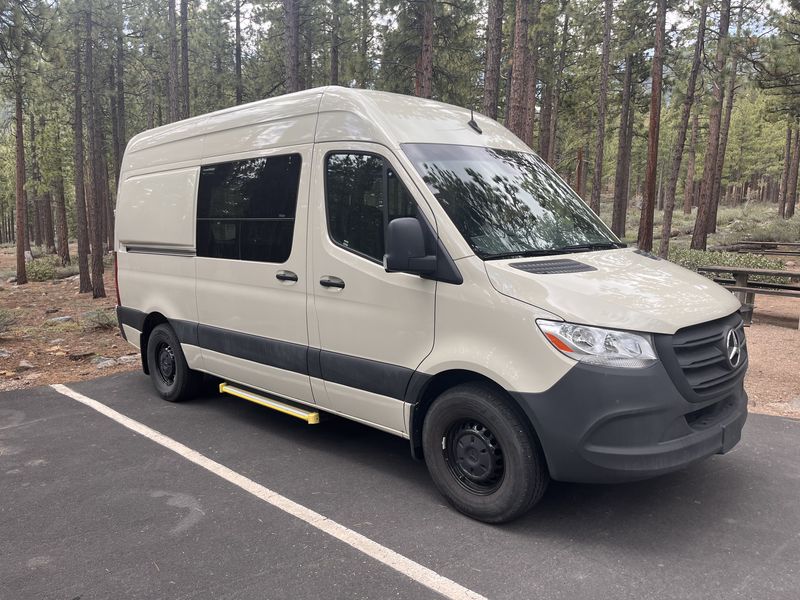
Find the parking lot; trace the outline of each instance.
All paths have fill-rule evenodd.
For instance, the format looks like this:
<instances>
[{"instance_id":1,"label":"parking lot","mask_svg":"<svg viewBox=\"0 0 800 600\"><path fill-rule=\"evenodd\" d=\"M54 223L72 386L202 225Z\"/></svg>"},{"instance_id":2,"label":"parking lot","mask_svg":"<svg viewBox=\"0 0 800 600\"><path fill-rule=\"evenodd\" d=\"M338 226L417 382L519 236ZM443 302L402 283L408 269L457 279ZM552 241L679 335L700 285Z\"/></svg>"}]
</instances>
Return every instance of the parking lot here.
<instances>
[{"instance_id":1,"label":"parking lot","mask_svg":"<svg viewBox=\"0 0 800 600\"><path fill-rule=\"evenodd\" d=\"M424 464L410 459L407 441L334 417L315 427L232 397L210 394L189 403L173 405L157 399L143 374L129 373L68 386L72 390L115 411L112 416L47 386L0 394L0 599L178 598L399 598L472 597L530 599L561 598L797 598L800 578L800 421L752 414L737 449L657 480L614 486L552 484L544 500L527 517L505 526L488 526L463 517L446 506L428 478Z\"/></svg>"}]
</instances>

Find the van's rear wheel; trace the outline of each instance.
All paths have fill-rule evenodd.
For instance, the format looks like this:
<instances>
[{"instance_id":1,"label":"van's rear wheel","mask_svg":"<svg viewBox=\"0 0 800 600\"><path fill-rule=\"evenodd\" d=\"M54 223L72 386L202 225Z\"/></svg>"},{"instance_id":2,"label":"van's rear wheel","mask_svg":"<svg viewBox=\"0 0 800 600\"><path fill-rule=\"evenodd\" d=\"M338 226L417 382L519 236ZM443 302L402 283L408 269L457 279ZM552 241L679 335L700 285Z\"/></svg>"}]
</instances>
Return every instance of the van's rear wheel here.
<instances>
[{"instance_id":1,"label":"van's rear wheel","mask_svg":"<svg viewBox=\"0 0 800 600\"><path fill-rule=\"evenodd\" d=\"M423 425L422 442L426 463L437 488L456 509L475 519L491 523L507 522L524 514L542 497L549 481L546 465L537 441L516 413L506 404L506 400L500 392L485 384L471 383L459 385L446 391L436 399L427 414Z\"/></svg>"},{"instance_id":2,"label":"van's rear wheel","mask_svg":"<svg viewBox=\"0 0 800 600\"><path fill-rule=\"evenodd\" d=\"M189 368L177 337L171 327L165 323L154 328L149 337L147 345L147 359L150 376L156 390L163 399L172 402L177 402L188 399L196 394L202 380L202 374Z\"/></svg>"}]
</instances>

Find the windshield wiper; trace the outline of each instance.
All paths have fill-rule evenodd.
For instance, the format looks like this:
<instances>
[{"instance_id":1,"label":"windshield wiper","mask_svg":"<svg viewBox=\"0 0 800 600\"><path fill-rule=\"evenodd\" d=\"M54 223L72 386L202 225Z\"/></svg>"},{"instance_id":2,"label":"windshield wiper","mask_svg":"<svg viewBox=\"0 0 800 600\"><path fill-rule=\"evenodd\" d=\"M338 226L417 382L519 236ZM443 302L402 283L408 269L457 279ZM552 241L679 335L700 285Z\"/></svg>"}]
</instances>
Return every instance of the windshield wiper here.
<instances>
[{"instance_id":1,"label":"windshield wiper","mask_svg":"<svg viewBox=\"0 0 800 600\"><path fill-rule=\"evenodd\" d=\"M596 243L578 244L565 246L554 249L554 252L561 253L570 253L603 250L623 248L626 247L626 244L613 242L603 242L601 243Z\"/></svg>"},{"instance_id":2,"label":"windshield wiper","mask_svg":"<svg viewBox=\"0 0 800 600\"><path fill-rule=\"evenodd\" d=\"M480 256L484 260L498 260L516 258L521 258L541 256L552 256L560 253L560 249L550 249L548 250L529 250L495 254L486 255Z\"/></svg>"}]
</instances>

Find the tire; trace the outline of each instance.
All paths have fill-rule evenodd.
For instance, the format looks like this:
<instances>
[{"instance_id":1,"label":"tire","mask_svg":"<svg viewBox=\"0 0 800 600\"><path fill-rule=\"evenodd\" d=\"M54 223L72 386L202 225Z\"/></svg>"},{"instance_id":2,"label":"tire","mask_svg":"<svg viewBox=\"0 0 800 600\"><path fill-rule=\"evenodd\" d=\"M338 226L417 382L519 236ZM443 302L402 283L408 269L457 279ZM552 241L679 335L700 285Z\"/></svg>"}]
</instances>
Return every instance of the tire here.
<instances>
[{"instance_id":1,"label":"tire","mask_svg":"<svg viewBox=\"0 0 800 600\"><path fill-rule=\"evenodd\" d=\"M178 402L186 400L194 396L199 389L202 381L202 374L189 368L177 337L172 328L167 324L161 324L154 328L149 337L146 352L149 373L154 386L159 395L165 400L172 402Z\"/></svg>"},{"instance_id":2,"label":"tire","mask_svg":"<svg viewBox=\"0 0 800 600\"><path fill-rule=\"evenodd\" d=\"M430 474L437 488L455 509L477 520L489 523L502 523L510 521L524 514L541 499L549 482L549 476L543 454L536 438L517 413L508 406L506 397L499 391L488 385L479 383L466 383L445 391L432 404L423 423L422 442L425 459Z\"/></svg>"}]
</instances>

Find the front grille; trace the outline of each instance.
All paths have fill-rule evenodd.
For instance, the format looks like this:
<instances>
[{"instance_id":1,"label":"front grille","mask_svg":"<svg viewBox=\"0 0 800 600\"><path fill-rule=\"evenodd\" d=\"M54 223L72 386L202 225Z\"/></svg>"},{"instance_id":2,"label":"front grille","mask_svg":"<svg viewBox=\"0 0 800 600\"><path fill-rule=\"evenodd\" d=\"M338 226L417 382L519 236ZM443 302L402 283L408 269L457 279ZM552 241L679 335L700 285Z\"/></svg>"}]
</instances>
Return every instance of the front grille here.
<instances>
[{"instance_id":1,"label":"front grille","mask_svg":"<svg viewBox=\"0 0 800 600\"><path fill-rule=\"evenodd\" d=\"M672 338L672 350L678 366L689 387L698 396L697 400L704 400L726 394L739 382L747 366L747 349L744 336L743 323L737 312L729 317L681 329ZM741 342L741 355L736 366L732 366L728 359L726 345L728 334L732 329Z\"/></svg>"}]
</instances>

